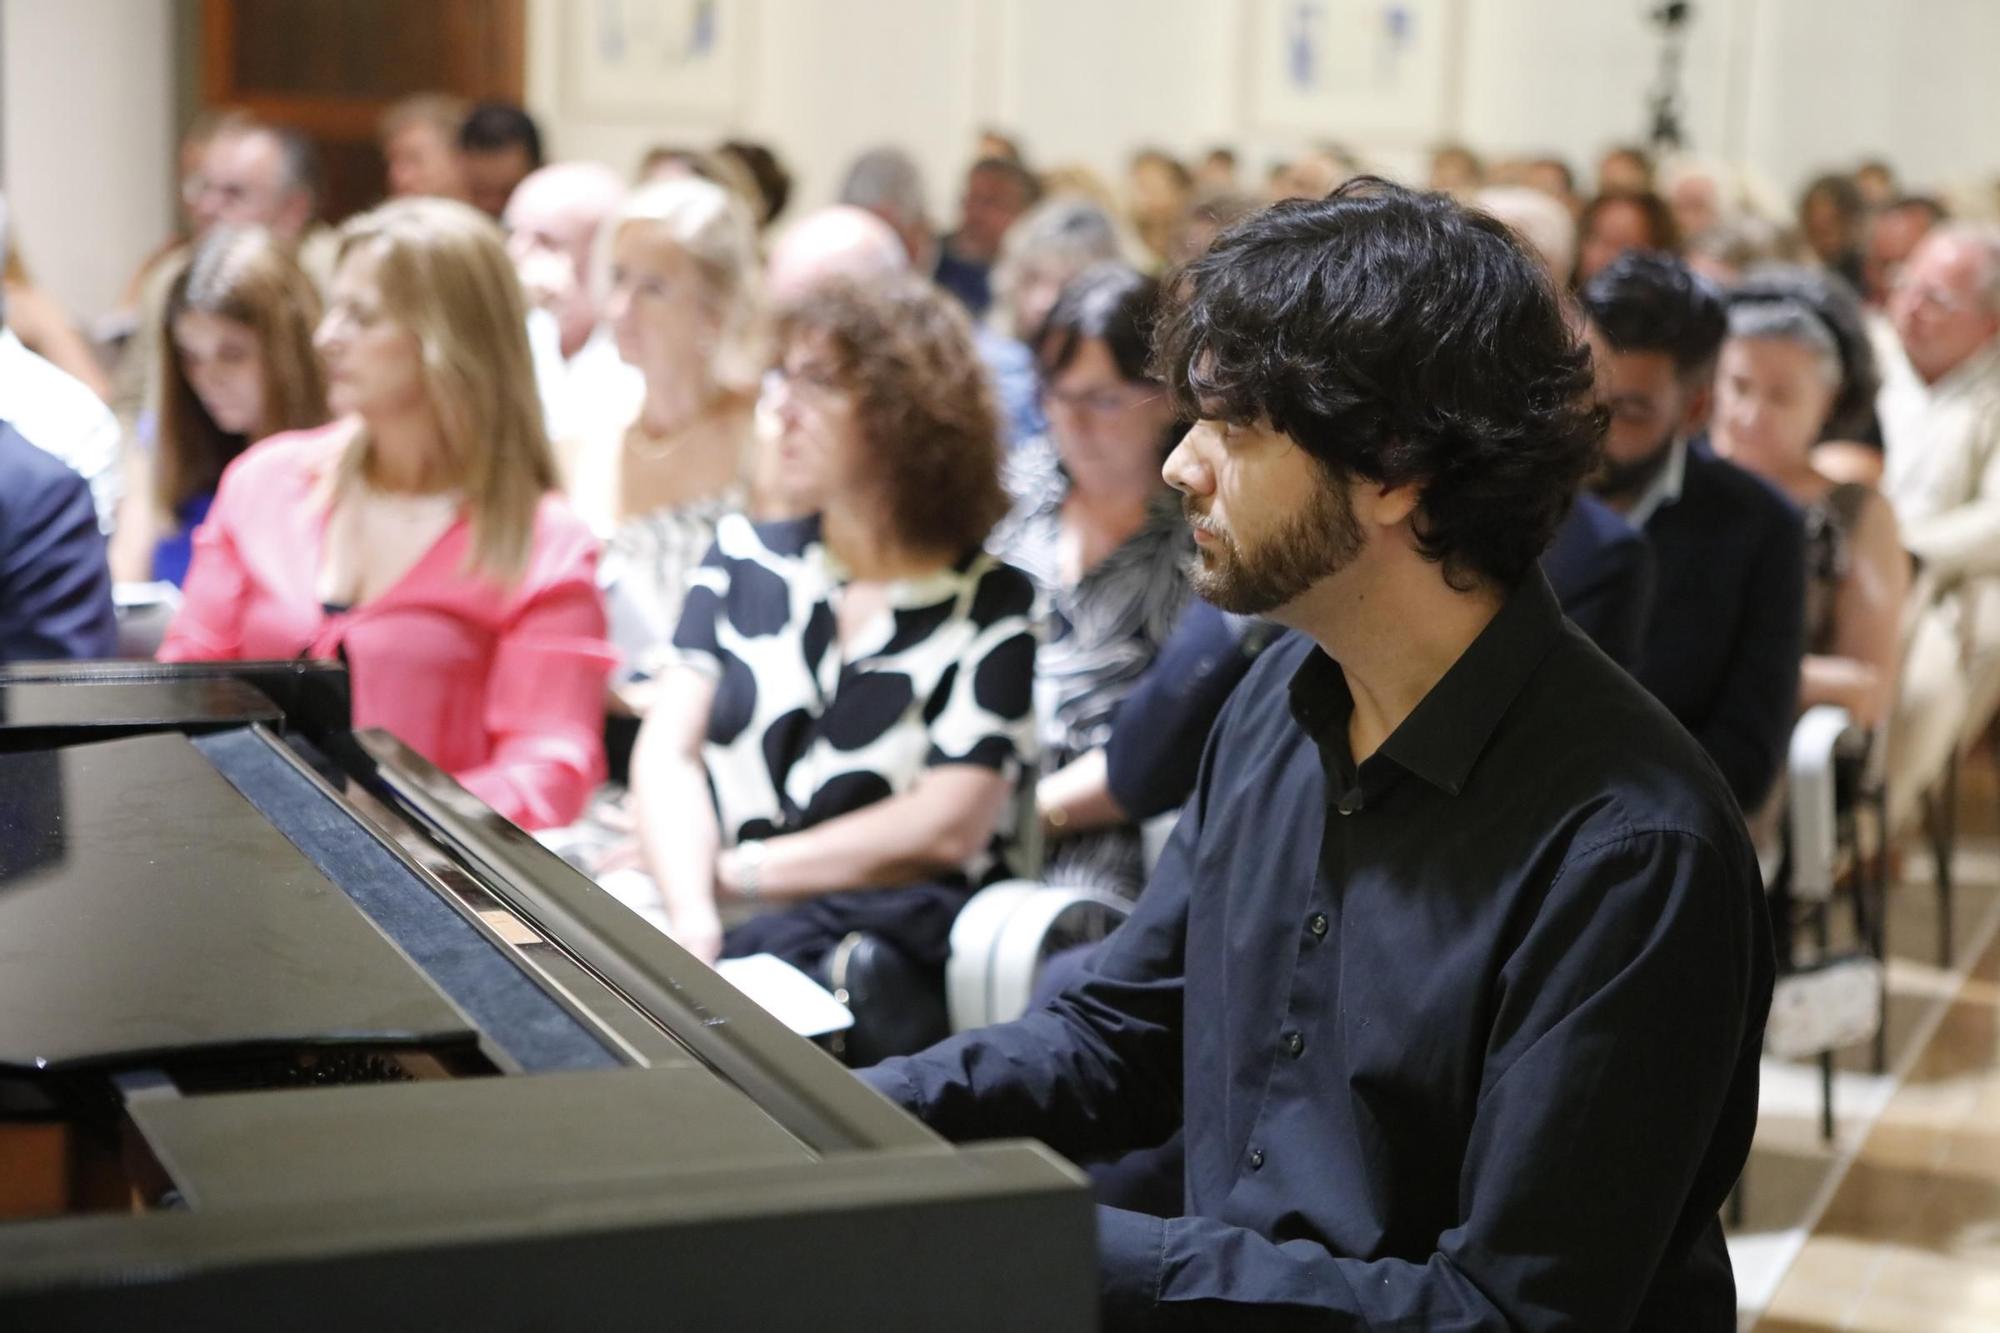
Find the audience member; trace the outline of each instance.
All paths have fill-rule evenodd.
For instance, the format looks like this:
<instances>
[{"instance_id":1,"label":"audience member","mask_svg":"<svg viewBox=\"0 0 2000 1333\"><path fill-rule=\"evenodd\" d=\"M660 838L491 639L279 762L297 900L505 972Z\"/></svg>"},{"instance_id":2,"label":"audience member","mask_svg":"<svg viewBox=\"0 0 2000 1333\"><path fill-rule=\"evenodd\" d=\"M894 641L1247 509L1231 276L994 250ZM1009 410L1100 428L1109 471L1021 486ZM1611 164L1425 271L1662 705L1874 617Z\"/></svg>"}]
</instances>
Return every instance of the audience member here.
<instances>
[{"instance_id":1,"label":"audience member","mask_svg":"<svg viewBox=\"0 0 2000 1333\"><path fill-rule=\"evenodd\" d=\"M1246 194L1210 191L1204 188L1191 197L1187 208L1174 231L1167 257L1169 267L1186 264L1204 253L1222 232L1253 214L1262 206L1261 201Z\"/></svg>"},{"instance_id":2,"label":"audience member","mask_svg":"<svg viewBox=\"0 0 2000 1333\"><path fill-rule=\"evenodd\" d=\"M1009 458L1008 476L1016 507L989 542L990 550L1032 576L1040 593L1036 688L1042 770L1036 798L1049 846L1041 878L1136 897L1145 880L1137 828L1116 805L1107 786L1105 750L1117 709L1167 641L1187 602L1186 566L1195 550L1176 495L1162 480L1160 466L1178 439L1182 425L1148 364L1159 284L1123 264L1107 263L1087 269L1068 283L1033 337L1050 434L1023 446Z\"/></svg>"},{"instance_id":3,"label":"audience member","mask_svg":"<svg viewBox=\"0 0 2000 1333\"><path fill-rule=\"evenodd\" d=\"M2000 694L2000 230L1989 224L1946 223L1930 232L1905 264L1891 293L1889 312L1911 374L1888 375L1878 403L1887 448L1883 488L1901 523L1904 541L1942 591L1909 655L1891 734L1890 793L1895 813L1907 815L1924 787L1941 771L1957 740L1984 727Z\"/></svg>"},{"instance_id":4,"label":"audience member","mask_svg":"<svg viewBox=\"0 0 2000 1333\"><path fill-rule=\"evenodd\" d=\"M112 412L89 387L27 348L12 328L12 310L5 290L0 288L0 417L17 435L58 458L87 481L102 534L113 531L123 485L119 464L121 430ZM11 254L6 199L0 196L0 260Z\"/></svg>"},{"instance_id":5,"label":"audience member","mask_svg":"<svg viewBox=\"0 0 2000 1333\"><path fill-rule=\"evenodd\" d=\"M975 145L974 159L979 160L991 158L1005 160L1025 167L1028 162L1017 138L994 127L988 126L981 130Z\"/></svg>"},{"instance_id":6,"label":"audience member","mask_svg":"<svg viewBox=\"0 0 2000 1333\"><path fill-rule=\"evenodd\" d=\"M751 507L756 461L753 412L759 361L753 343L757 272L754 223L738 200L722 187L695 178L641 187L617 213L608 227L609 281L604 314L620 357L640 373L644 396L631 416L559 443L569 493L578 510L606 542L598 578L605 595L612 642L621 656L616 690L631 711L643 713L643 696L668 656L688 577L714 539L715 525L725 515Z\"/></svg>"},{"instance_id":7,"label":"audience member","mask_svg":"<svg viewBox=\"0 0 2000 1333\"><path fill-rule=\"evenodd\" d=\"M1656 559L1654 610L1638 678L1706 748L1745 812L1759 809L1778 775L1796 714L1805 602L1804 529L1798 511L1770 485L1691 443L1707 420L1715 362L1728 327L1723 301L1714 287L1671 256L1642 252L1623 256L1586 283L1579 295L1589 321L1598 401L1610 413L1602 465L1594 484L1597 493L1647 535Z\"/></svg>"},{"instance_id":8,"label":"audience member","mask_svg":"<svg viewBox=\"0 0 2000 1333\"><path fill-rule=\"evenodd\" d=\"M769 952L823 978L828 955L849 932L868 931L928 972L940 991L949 928L972 886L1005 873L1006 814L1033 754L1033 584L979 548L1005 510L994 409L960 307L931 285L906 277L867 289L836 283L817 288L776 321L777 366L765 384L785 465L823 497L817 516L759 526L738 515L725 519L690 589L675 640L682 661L666 670L632 759L640 836L675 936L699 957ZM753 914L724 932L719 908Z\"/></svg>"},{"instance_id":9,"label":"audience member","mask_svg":"<svg viewBox=\"0 0 2000 1333\"><path fill-rule=\"evenodd\" d=\"M1362 165L1354 153L1338 143L1321 143L1289 162L1273 166L1268 185L1271 202L1287 199L1320 199L1361 171Z\"/></svg>"},{"instance_id":10,"label":"audience member","mask_svg":"<svg viewBox=\"0 0 2000 1333\"><path fill-rule=\"evenodd\" d=\"M473 106L458 129L457 145L470 202L496 220L503 216L510 196L522 181L545 163L540 131L532 117L522 108L510 102L490 101Z\"/></svg>"},{"instance_id":11,"label":"audience member","mask_svg":"<svg viewBox=\"0 0 2000 1333\"><path fill-rule=\"evenodd\" d=\"M1730 300L1729 333L1718 361L1712 438L1716 453L1776 486L1804 513L1806 538L1805 649L1800 682L1800 707L1829 704L1842 707L1865 729L1885 723L1895 692L1903 611L1910 571L1892 508L1874 488L1852 483L1835 484L1815 469L1811 458L1830 420L1845 378L1839 343L1829 325L1804 302L1751 296Z\"/></svg>"},{"instance_id":12,"label":"audience member","mask_svg":"<svg viewBox=\"0 0 2000 1333\"><path fill-rule=\"evenodd\" d=\"M110 398L111 386L103 365L59 301L35 282L16 247L8 247L4 254L4 296L7 325L27 348L85 385L102 400Z\"/></svg>"},{"instance_id":13,"label":"audience member","mask_svg":"<svg viewBox=\"0 0 2000 1333\"><path fill-rule=\"evenodd\" d=\"M602 701L611 655L594 578L595 542L555 489L556 471L535 397L521 291L492 222L464 204L419 198L393 202L346 224L327 315L317 334L337 423L323 429L280 435L251 448L226 469L207 522L198 531L183 604L160 651L161 660L341 657L350 668L355 726L385 726L498 812L529 829L571 821L603 774Z\"/></svg>"},{"instance_id":14,"label":"audience member","mask_svg":"<svg viewBox=\"0 0 2000 1333\"><path fill-rule=\"evenodd\" d=\"M1896 176L1888 163L1879 159L1868 159L1859 164L1852 175L1853 182L1868 210L1882 210L1900 196Z\"/></svg>"},{"instance_id":15,"label":"audience member","mask_svg":"<svg viewBox=\"0 0 2000 1333\"><path fill-rule=\"evenodd\" d=\"M1875 409L1881 379L1866 316L1858 295L1846 282L1827 270L1797 264L1761 266L1753 269L1730 290L1731 307L1760 302L1790 303L1805 306L1834 338L1839 373L1832 402L1821 423L1821 436L1815 443L1815 466L1823 464L1830 444L1861 449L1873 454L1879 478L1882 443Z\"/></svg>"},{"instance_id":16,"label":"audience member","mask_svg":"<svg viewBox=\"0 0 2000 1333\"><path fill-rule=\"evenodd\" d=\"M957 229L942 239L934 276L941 287L959 298L976 320L985 314L991 302L990 275L1005 237L1018 218L1036 203L1040 188L1034 177L1013 161L991 157L976 163L969 172L961 202L961 218Z\"/></svg>"},{"instance_id":17,"label":"audience member","mask_svg":"<svg viewBox=\"0 0 2000 1333\"><path fill-rule=\"evenodd\" d=\"M1144 148L1133 155L1128 166L1126 188L1127 214L1140 239L1152 256L1162 259L1169 253L1173 230L1183 213L1194 186L1193 177L1179 159L1159 148Z\"/></svg>"},{"instance_id":18,"label":"audience member","mask_svg":"<svg viewBox=\"0 0 2000 1333\"><path fill-rule=\"evenodd\" d=\"M728 140L718 146L714 154L715 158L732 162L751 178L756 188L755 221L760 231L768 229L783 212L791 196L792 176L773 151L764 144L746 140Z\"/></svg>"},{"instance_id":19,"label":"audience member","mask_svg":"<svg viewBox=\"0 0 2000 1333\"><path fill-rule=\"evenodd\" d=\"M895 232L875 214L844 203L815 211L783 231L772 247L765 267L764 297L774 308L794 304L819 285L840 278L859 286L873 286L909 270L909 258Z\"/></svg>"},{"instance_id":20,"label":"audience member","mask_svg":"<svg viewBox=\"0 0 2000 1333\"><path fill-rule=\"evenodd\" d=\"M13 662L110 657L116 652L117 632L105 546L87 481L65 463L0 419L0 667Z\"/></svg>"},{"instance_id":21,"label":"audience member","mask_svg":"<svg viewBox=\"0 0 2000 1333\"><path fill-rule=\"evenodd\" d=\"M1650 154L1638 146L1620 145L1607 150L1599 159L1596 172L1596 189L1598 194L1648 194L1655 189L1654 163Z\"/></svg>"},{"instance_id":22,"label":"audience member","mask_svg":"<svg viewBox=\"0 0 2000 1333\"><path fill-rule=\"evenodd\" d=\"M1862 270L1863 233L1867 220L1867 208L1851 177L1828 173L1811 182L1801 196L1798 208L1798 226L1815 260L1839 275L1860 291L1866 282Z\"/></svg>"},{"instance_id":23,"label":"audience member","mask_svg":"<svg viewBox=\"0 0 2000 1333\"><path fill-rule=\"evenodd\" d=\"M1578 222L1578 257L1574 280L1580 286L1587 283L1621 255L1632 251L1678 253L1682 239L1665 202L1656 193L1615 191L1599 194L1585 206Z\"/></svg>"},{"instance_id":24,"label":"audience member","mask_svg":"<svg viewBox=\"0 0 2000 1333\"><path fill-rule=\"evenodd\" d=\"M317 223L320 189L318 155L310 139L294 129L265 125L247 118L231 118L217 128L203 155L200 174L188 206L196 240L217 226L264 228L289 251L322 293L330 282L337 243L331 230ZM114 387L113 406L141 441L150 434L164 387L158 380L167 290L186 262L185 252L157 265L140 297L135 335L122 356Z\"/></svg>"},{"instance_id":25,"label":"audience member","mask_svg":"<svg viewBox=\"0 0 2000 1333\"><path fill-rule=\"evenodd\" d=\"M1541 190L1526 186L1490 186L1478 190L1470 201L1475 207L1508 225L1527 243L1558 285L1566 288L1575 265L1577 236L1575 222L1560 201Z\"/></svg>"},{"instance_id":26,"label":"audience member","mask_svg":"<svg viewBox=\"0 0 2000 1333\"><path fill-rule=\"evenodd\" d=\"M993 303L987 319L977 329L978 349L991 374L1001 403L1004 441L1011 447L1046 434L1047 422L1042 410L1040 379L1029 349L1065 284L1093 264L1121 259L1125 250L1114 218L1087 198L1060 195L1037 205L1011 228L1002 243L992 280Z\"/></svg>"},{"instance_id":27,"label":"audience member","mask_svg":"<svg viewBox=\"0 0 2000 1333\"><path fill-rule=\"evenodd\" d=\"M882 147L863 152L852 164L841 186L838 201L874 213L898 235L914 271L925 274L935 270L937 244L926 202L921 173L914 160L901 149Z\"/></svg>"},{"instance_id":28,"label":"audience member","mask_svg":"<svg viewBox=\"0 0 2000 1333\"><path fill-rule=\"evenodd\" d=\"M619 359L612 337L602 323L602 277L597 271L597 237L625 199L625 187L614 171L596 162L555 163L530 174L515 190L503 215L507 247L530 306L529 327L545 414L552 435L559 441L607 422L624 423L636 409L642 391L637 373Z\"/></svg>"},{"instance_id":29,"label":"audience member","mask_svg":"<svg viewBox=\"0 0 2000 1333\"><path fill-rule=\"evenodd\" d=\"M1434 149L1430 158L1428 188L1463 198L1469 197L1486 183L1486 172L1481 159L1466 145L1448 142Z\"/></svg>"},{"instance_id":30,"label":"audience member","mask_svg":"<svg viewBox=\"0 0 2000 1333\"><path fill-rule=\"evenodd\" d=\"M1676 230L1682 238L1692 238L1732 219L1743 211L1728 169L1719 164L1688 157L1676 157L1663 164L1659 172L1661 194L1674 218Z\"/></svg>"},{"instance_id":31,"label":"audience member","mask_svg":"<svg viewBox=\"0 0 2000 1333\"><path fill-rule=\"evenodd\" d=\"M208 230L169 289L159 343L163 363L155 370L162 392L150 440L128 453L127 490L112 548L113 571L120 580L184 582L192 552L192 534L207 516L224 469L252 442L274 434L323 426L328 420L325 383L312 338L322 310L318 291L269 233L261 229L220 227Z\"/></svg>"},{"instance_id":32,"label":"audience member","mask_svg":"<svg viewBox=\"0 0 2000 1333\"><path fill-rule=\"evenodd\" d=\"M1925 236L1948 217L1947 210L1936 199L1926 196L1905 196L1892 201L1873 214L1868 223L1863 268L1866 298L1872 307L1885 310L1901 268Z\"/></svg>"},{"instance_id":33,"label":"audience member","mask_svg":"<svg viewBox=\"0 0 2000 1333\"><path fill-rule=\"evenodd\" d=\"M1736 286L1750 273L1762 266L1795 260L1798 247L1794 237L1781 227L1760 216L1745 212L1728 216L1698 233L1684 236L1681 253L1691 269L1724 290Z\"/></svg>"},{"instance_id":34,"label":"audience member","mask_svg":"<svg viewBox=\"0 0 2000 1333\"><path fill-rule=\"evenodd\" d=\"M1525 166L1522 183L1543 192L1561 203L1574 219L1580 215L1584 202L1577 192L1574 172L1563 159L1551 156L1531 160Z\"/></svg>"},{"instance_id":35,"label":"audience member","mask_svg":"<svg viewBox=\"0 0 2000 1333\"><path fill-rule=\"evenodd\" d=\"M1242 191L1237 154L1230 147L1218 146L1207 151L1194 169L1194 184L1198 191L1210 194L1236 194Z\"/></svg>"},{"instance_id":36,"label":"audience member","mask_svg":"<svg viewBox=\"0 0 2000 1333\"><path fill-rule=\"evenodd\" d=\"M1691 743L1626 676L1566 629L1533 566L1595 451L1586 361L1548 281L1499 224L1438 198L1356 182L1332 200L1277 205L1225 237L1187 275L1162 355L1179 399L1202 414L1166 467L1203 538L1196 587L1229 610L1270 613L1300 633L1259 660L1211 740L1200 786L1134 915L1092 955L1079 982L1024 1018L867 1071L867 1081L954 1140L1027 1134L1078 1160L1152 1144L1185 1127L1185 1207L1175 1219L1099 1209L1100 1315L1110 1328L1205 1322L1219 1326L1725 1328L1737 1316L1718 1210L1748 1155L1772 962L1754 860L1729 794Z\"/></svg>"},{"instance_id":37,"label":"audience member","mask_svg":"<svg viewBox=\"0 0 2000 1333\"><path fill-rule=\"evenodd\" d=\"M467 116L467 107L460 99L434 92L408 96L392 104L380 119L379 139L386 166L388 191L392 198L434 197L465 201L470 197L465 161L459 149L461 127Z\"/></svg>"}]
</instances>

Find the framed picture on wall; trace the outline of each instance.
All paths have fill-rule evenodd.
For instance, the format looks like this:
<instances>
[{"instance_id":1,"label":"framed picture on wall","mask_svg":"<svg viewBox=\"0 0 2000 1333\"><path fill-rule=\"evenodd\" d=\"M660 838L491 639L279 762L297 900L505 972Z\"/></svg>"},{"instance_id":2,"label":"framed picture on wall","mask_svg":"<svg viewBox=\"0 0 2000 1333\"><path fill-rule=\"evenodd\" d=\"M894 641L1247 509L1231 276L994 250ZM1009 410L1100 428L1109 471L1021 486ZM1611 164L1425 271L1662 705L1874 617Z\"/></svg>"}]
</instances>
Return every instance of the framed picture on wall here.
<instances>
[{"instance_id":1,"label":"framed picture on wall","mask_svg":"<svg viewBox=\"0 0 2000 1333\"><path fill-rule=\"evenodd\" d=\"M562 7L564 25L564 101L573 112L595 118L730 122L744 106L751 0L568 0Z\"/></svg>"},{"instance_id":2,"label":"framed picture on wall","mask_svg":"<svg viewBox=\"0 0 2000 1333\"><path fill-rule=\"evenodd\" d=\"M1453 133L1462 0L1252 0L1246 32L1248 51L1245 63L1247 113L1253 126L1263 132L1375 143L1425 144Z\"/></svg>"}]
</instances>

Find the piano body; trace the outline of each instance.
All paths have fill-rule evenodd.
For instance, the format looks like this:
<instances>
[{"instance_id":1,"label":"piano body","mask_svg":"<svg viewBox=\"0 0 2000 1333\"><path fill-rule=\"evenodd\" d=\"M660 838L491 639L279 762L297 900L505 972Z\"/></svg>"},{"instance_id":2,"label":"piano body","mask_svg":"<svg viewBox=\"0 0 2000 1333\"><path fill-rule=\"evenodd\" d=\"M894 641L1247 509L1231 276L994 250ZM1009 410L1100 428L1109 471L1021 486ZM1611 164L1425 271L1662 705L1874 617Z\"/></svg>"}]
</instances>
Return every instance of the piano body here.
<instances>
[{"instance_id":1,"label":"piano body","mask_svg":"<svg viewBox=\"0 0 2000 1333\"><path fill-rule=\"evenodd\" d=\"M690 1328L1085 1329L1095 1321L1094 1213L1075 1170L1030 1142L948 1146L384 732L349 732L342 670L317 662L158 667L132 663L0 668L0 1329Z\"/></svg>"}]
</instances>

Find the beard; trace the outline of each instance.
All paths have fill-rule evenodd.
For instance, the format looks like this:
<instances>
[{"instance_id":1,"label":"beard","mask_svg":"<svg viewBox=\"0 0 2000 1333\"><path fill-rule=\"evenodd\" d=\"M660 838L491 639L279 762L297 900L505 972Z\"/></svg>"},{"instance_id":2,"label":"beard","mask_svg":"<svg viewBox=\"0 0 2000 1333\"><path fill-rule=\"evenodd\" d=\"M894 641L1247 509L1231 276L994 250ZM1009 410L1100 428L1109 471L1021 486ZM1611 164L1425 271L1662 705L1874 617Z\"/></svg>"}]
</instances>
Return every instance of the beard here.
<instances>
[{"instance_id":1,"label":"beard","mask_svg":"<svg viewBox=\"0 0 2000 1333\"><path fill-rule=\"evenodd\" d=\"M1639 459L1627 462L1616 462L1607 455L1601 457L1597 470L1588 481L1589 488L1602 500L1627 502L1635 501L1666 468L1670 459L1676 436L1669 433L1650 453Z\"/></svg>"},{"instance_id":2,"label":"beard","mask_svg":"<svg viewBox=\"0 0 2000 1333\"><path fill-rule=\"evenodd\" d=\"M1340 571L1357 558L1365 539L1344 486L1323 477L1303 510L1288 517L1272 536L1251 551L1239 545L1233 535L1213 525L1193 508L1191 498L1183 498L1187 521L1217 539L1211 545L1198 549L1187 568L1190 585L1196 594L1223 611L1241 615L1263 616L1297 599L1318 581Z\"/></svg>"}]
</instances>

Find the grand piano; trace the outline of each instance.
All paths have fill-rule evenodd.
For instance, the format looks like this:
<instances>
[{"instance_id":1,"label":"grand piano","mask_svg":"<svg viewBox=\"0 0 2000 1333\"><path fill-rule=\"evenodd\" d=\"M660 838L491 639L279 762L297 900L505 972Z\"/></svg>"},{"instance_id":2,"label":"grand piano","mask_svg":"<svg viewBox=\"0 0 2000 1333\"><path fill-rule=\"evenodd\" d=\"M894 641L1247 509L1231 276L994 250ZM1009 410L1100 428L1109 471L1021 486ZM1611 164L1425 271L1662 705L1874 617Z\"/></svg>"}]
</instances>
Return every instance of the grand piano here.
<instances>
[{"instance_id":1,"label":"grand piano","mask_svg":"<svg viewBox=\"0 0 2000 1333\"><path fill-rule=\"evenodd\" d=\"M0 668L0 1329L694 1328L1083 1329L1095 1321L1093 1213L1075 1170L1031 1142L949 1146L384 732L349 731L345 675L324 663L121 664Z\"/></svg>"}]
</instances>

